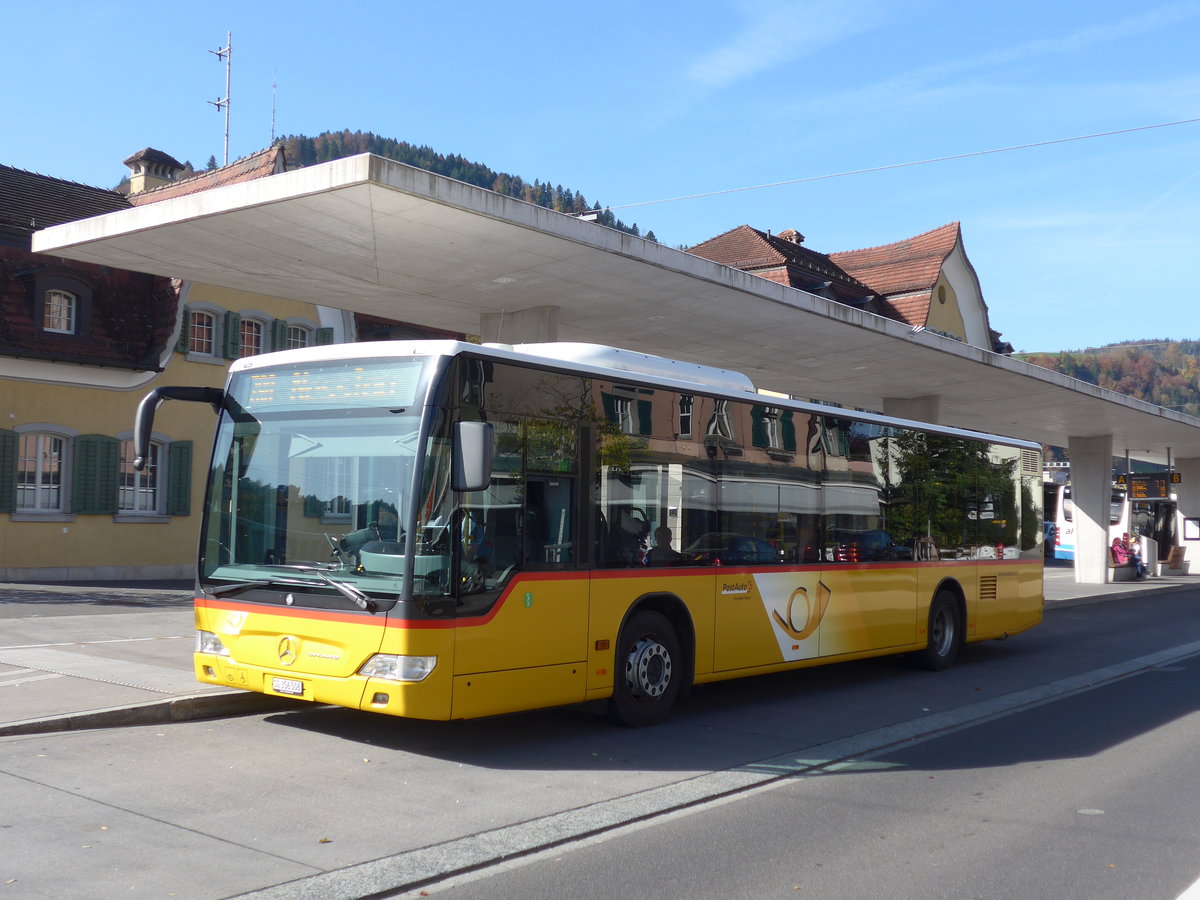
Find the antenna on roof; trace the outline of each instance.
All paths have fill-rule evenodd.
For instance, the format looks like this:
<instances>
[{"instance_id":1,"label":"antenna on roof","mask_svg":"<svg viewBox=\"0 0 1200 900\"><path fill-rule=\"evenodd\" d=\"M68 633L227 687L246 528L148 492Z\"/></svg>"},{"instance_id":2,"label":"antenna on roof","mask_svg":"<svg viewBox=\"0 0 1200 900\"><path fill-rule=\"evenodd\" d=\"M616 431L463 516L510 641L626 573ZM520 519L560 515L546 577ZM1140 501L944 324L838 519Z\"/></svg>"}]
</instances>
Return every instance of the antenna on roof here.
<instances>
[{"instance_id":1,"label":"antenna on roof","mask_svg":"<svg viewBox=\"0 0 1200 900\"><path fill-rule=\"evenodd\" d=\"M227 42L224 48L217 50L208 51L226 63L226 86L224 98L208 102L219 110L224 109L225 115L224 154L224 166L229 164L229 123L230 101L231 65L232 60L231 47L231 32L227 32Z\"/></svg>"},{"instance_id":2,"label":"antenna on roof","mask_svg":"<svg viewBox=\"0 0 1200 900\"><path fill-rule=\"evenodd\" d=\"M276 110L277 88L277 72L273 72L272 91L271 135L270 146L275 145L276 125Z\"/></svg>"}]
</instances>

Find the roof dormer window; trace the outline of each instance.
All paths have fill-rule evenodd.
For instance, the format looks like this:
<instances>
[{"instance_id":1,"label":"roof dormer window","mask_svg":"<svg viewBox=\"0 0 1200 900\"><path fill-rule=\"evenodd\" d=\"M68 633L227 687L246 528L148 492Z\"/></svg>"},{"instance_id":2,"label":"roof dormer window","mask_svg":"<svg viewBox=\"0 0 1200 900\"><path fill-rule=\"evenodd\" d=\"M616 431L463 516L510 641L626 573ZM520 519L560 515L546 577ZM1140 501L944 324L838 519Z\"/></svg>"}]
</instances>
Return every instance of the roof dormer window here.
<instances>
[{"instance_id":1,"label":"roof dormer window","mask_svg":"<svg viewBox=\"0 0 1200 900\"><path fill-rule=\"evenodd\" d=\"M29 293L33 321L44 336L68 337L79 340L87 339L90 333L91 313L93 298L93 286L75 273L59 269L46 268L29 273L24 277Z\"/></svg>"},{"instance_id":2,"label":"roof dormer window","mask_svg":"<svg viewBox=\"0 0 1200 900\"><path fill-rule=\"evenodd\" d=\"M75 294L65 290L57 289L45 291L43 309L43 329L48 332L64 334L75 334L76 330L78 298Z\"/></svg>"}]
</instances>

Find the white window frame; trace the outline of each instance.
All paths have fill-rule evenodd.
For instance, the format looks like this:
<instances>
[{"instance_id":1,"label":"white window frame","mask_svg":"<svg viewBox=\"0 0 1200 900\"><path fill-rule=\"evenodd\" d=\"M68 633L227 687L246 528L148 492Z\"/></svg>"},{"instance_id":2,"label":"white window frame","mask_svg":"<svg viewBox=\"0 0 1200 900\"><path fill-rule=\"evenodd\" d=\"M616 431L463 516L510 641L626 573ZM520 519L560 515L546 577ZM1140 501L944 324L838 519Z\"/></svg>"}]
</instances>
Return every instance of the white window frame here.
<instances>
[{"instance_id":1,"label":"white window frame","mask_svg":"<svg viewBox=\"0 0 1200 900\"><path fill-rule=\"evenodd\" d=\"M633 399L615 394L613 407L619 430L625 434L634 434Z\"/></svg>"},{"instance_id":2,"label":"white window frame","mask_svg":"<svg viewBox=\"0 0 1200 900\"><path fill-rule=\"evenodd\" d=\"M217 356L220 316L215 312L208 309L190 309L187 314L187 320L184 325L187 339L187 353L208 357ZM193 327L194 321L207 320L207 325L201 325L202 329L206 327L208 332L207 343L207 348L203 347L206 342L203 338L197 340Z\"/></svg>"},{"instance_id":3,"label":"white window frame","mask_svg":"<svg viewBox=\"0 0 1200 900\"><path fill-rule=\"evenodd\" d=\"M714 436L728 440L733 440L733 434L732 425L729 419L728 400L718 399L714 401L714 408L707 424L705 432L706 436Z\"/></svg>"},{"instance_id":4,"label":"white window frame","mask_svg":"<svg viewBox=\"0 0 1200 900\"><path fill-rule=\"evenodd\" d=\"M691 436L692 434L695 403L695 396L688 394L680 394L678 400L678 432L680 436Z\"/></svg>"},{"instance_id":5,"label":"white window frame","mask_svg":"<svg viewBox=\"0 0 1200 900\"><path fill-rule=\"evenodd\" d=\"M287 326L285 347L275 349L295 349L307 347L312 345L313 337L313 330L311 326L300 324L294 324L289 322Z\"/></svg>"},{"instance_id":6,"label":"white window frame","mask_svg":"<svg viewBox=\"0 0 1200 900\"><path fill-rule=\"evenodd\" d=\"M762 414L762 418L767 445L767 449L780 449L782 445L780 419L783 412L781 408L765 407Z\"/></svg>"},{"instance_id":7,"label":"white window frame","mask_svg":"<svg viewBox=\"0 0 1200 900\"><path fill-rule=\"evenodd\" d=\"M224 341L225 321L228 310L209 301L187 302L187 317L183 323L182 328L187 338L185 358L189 361L214 365L225 365L229 361L224 358ZM212 326L212 342L211 351L196 350L192 349L190 328L191 318L193 314L202 314L208 316Z\"/></svg>"},{"instance_id":8,"label":"white window frame","mask_svg":"<svg viewBox=\"0 0 1200 900\"><path fill-rule=\"evenodd\" d=\"M116 517L120 520L159 518L165 517L168 452L169 440L163 435L153 434L150 444L150 456L145 467L140 472L133 468L135 452L131 431L120 435L117 512ZM125 500L131 490L135 501L133 506L125 506ZM137 499L150 497L150 504L138 504ZM133 482L129 485L124 484L127 478Z\"/></svg>"},{"instance_id":9,"label":"white window frame","mask_svg":"<svg viewBox=\"0 0 1200 900\"><path fill-rule=\"evenodd\" d=\"M48 520L53 521L74 521L74 516L67 511L71 509L71 492L74 457L74 439L80 434L73 429L52 423L28 423L14 428L18 435L17 483L12 517L14 521ZM61 454L58 461L59 471L57 502L54 507L37 502L43 488L40 466L33 485L35 501L34 506L22 506L21 465L26 460L25 447L27 438L33 438L35 442L34 452L40 456L44 451L45 439L61 440ZM28 491L30 486L26 485L23 490Z\"/></svg>"},{"instance_id":10,"label":"white window frame","mask_svg":"<svg viewBox=\"0 0 1200 900\"><path fill-rule=\"evenodd\" d=\"M243 315L239 324L238 347L238 357L245 357L259 355L267 351L266 342L269 335L267 325L260 319ZM252 336L253 340L248 344L248 335Z\"/></svg>"},{"instance_id":11,"label":"white window frame","mask_svg":"<svg viewBox=\"0 0 1200 900\"><path fill-rule=\"evenodd\" d=\"M79 297L75 294L60 288L52 288L45 291L43 299L43 318L42 327L43 331L50 333L75 335L78 321Z\"/></svg>"}]
</instances>

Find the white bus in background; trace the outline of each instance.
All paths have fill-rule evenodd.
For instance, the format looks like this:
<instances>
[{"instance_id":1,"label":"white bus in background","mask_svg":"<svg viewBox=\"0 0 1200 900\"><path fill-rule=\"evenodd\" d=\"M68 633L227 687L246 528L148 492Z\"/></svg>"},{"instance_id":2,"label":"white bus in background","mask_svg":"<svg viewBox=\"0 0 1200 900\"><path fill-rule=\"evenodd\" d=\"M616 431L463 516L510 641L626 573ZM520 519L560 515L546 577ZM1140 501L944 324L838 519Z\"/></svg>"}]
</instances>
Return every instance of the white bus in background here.
<instances>
[{"instance_id":1,"label":"white bus in background","mask_svg":"<svg viewBox=\"0 0 1200 900\"><path fill-rule=\"evenodd\" d=\"M1159 559L1165 559L1170 548L1176 544L1176 503L1172 501L1129 501L1126 491L1115 489L1111 493L1108 542L1125 534L1148 537L1157 541ZM1047 555L1057 559L1072 560L1076 558L1076 533L1071 485L1046 484L1045 489L1045 520L1047 524L1046 544ZM1053 534L1050 533L1049 523L1053 523Z\"/></svg>"}]
</instances>

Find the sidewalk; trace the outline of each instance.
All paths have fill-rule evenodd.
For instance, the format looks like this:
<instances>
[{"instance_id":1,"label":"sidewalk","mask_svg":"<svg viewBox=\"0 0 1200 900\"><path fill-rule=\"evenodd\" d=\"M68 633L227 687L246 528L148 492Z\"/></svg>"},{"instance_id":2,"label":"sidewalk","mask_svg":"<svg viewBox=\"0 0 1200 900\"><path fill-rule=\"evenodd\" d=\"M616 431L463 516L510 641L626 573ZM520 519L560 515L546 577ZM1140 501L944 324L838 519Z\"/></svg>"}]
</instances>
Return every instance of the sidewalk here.
<instances>
[{"instance_id":1,"label":"sidewalk","mask_svg":"<svg viewBox=\"0 0 1200 900\"><path fill-rule=\"evenodd\" d=\"M194 630L191 584L184 582L49 584L0 583L0 736L53 731L146 724L284 708L295 702L196 682L192 669Z\"/></svg>"},{"instance_id":2,"label":"sidewalk","mask_svg":"<svg viewBox=\"0 0 1200 900\"><path fill-rule=\"evenodd\" d=\"M192 673L193 623L191 585L179 582L109 584L30 584L0 583L0 736L157 723L289 708L300 702L197 683ZM1144 581L1101 585L1077 585L1072 565L1047 561L1044 586L1047 609L1200 586L1197 576L1161 576Z\"/></svg>"}]
</instances>

